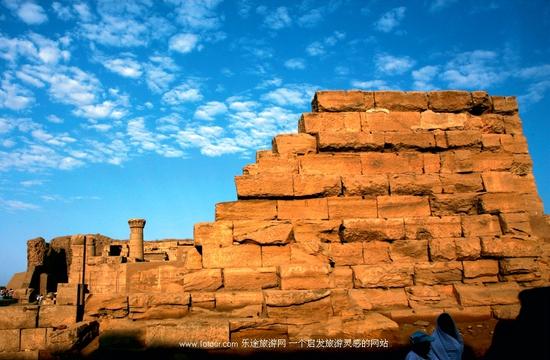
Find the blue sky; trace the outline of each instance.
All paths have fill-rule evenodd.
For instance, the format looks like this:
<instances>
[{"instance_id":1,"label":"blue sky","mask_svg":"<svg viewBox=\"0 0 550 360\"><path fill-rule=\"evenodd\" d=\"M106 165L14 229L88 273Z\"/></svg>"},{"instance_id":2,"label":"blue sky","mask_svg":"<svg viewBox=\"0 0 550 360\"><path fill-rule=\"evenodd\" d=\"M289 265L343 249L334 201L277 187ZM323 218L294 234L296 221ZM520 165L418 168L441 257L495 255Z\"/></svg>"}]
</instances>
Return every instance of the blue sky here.
<instances>
[{"instance_id":1,"label":"blue sky","mask_svg":"<svg viewBox=\"0 0 550 360\"><path fill-rule=\"evenodd\" d=\"M6 282L13 272L26 269L26 240L40 235L47 239L66 234L97 232L116 238L127 238L127 218L146 217L145 238L192 237L193 222L214 220L214 203L236 199L233 179L247 163L254 162L255 150L269 147L273 134L296 131L299 113L308 111L313 93L318 89L483 89L497 95L517 95L541 196L547 205L550 201L547 135L550 131L550 3L546 1L325 1L234 1L204 0L59 2L2 0L0 6L0 284Z\"/></svg>"}]
</instances>

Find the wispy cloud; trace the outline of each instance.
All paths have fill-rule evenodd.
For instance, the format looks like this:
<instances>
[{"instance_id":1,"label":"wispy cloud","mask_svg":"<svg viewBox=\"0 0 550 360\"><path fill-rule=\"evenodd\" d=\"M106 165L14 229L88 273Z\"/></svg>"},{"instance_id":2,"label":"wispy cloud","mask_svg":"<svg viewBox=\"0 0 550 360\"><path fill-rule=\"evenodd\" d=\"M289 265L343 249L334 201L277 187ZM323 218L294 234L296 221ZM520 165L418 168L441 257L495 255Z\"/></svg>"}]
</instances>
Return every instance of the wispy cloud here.
<instances>
[{"instance_id":1,"label":"wispy cloud","mask_svg":"<svg viewBox=\"0 0 550 360\"><path fill-rule=\"evenodd\" d=\"M298 58L292 58L290 59L289 59L284 62L284 66L289 69L296 70L301 70L305 69L305 63L304 59Z\"/></svg>"},{"instance_id":2,"label":"wispy cloud","mask_svg":"<svg viewBox=\"0 0 550 360\"><path fill-rule=\"evenodd\" d=\"M202 120L206 120L211 121L215 119L219 115L225 114L228 110L226 105L222 102L216 101L211 101L198 107L194 114L194 118Z\"/></svg>"},{"instance_id":3,"label":"wispy cloud","mask_svg":"<svg viewBox=\"0 0 550 360\"><path fill-rule=\"evenodd\" d=\"M323 55L327 53L327 49L336 45L342 40L345 39L346 35L344 32L339 31L335 31L333 34L325 38L321 41L316 41L310 44L306 48L306 52L311 56L319 56Z\"/></svg>"},{"instance_id":4,"label":"wispy cloud","mask_svg":"<svg viewBox=\"0 0 550 360\"><path fill-rule=\"evenodd\" d=\"M450 6L458 1L459 0L432 0L429 6L429 10L432 12L436 12L444 9Z\"/></svg>"},{"instance_id":5,"label":"wispy cloud","mask_svg":"<svg viewBox=\"0 0 550 360\"><path fill-rule=\"evenodd\" d=\"M383 53L375 55L375 63L377 70L384 74L389 75L399 75L404 73L410 69L415 65L415 61L411 58L407 56L403 56L401 57Z\"/></svg>"},{"instance_id":6,"label":"wispy cloud","mask_svg":"<svg viewBox=\"0 0 550 360\"><path fill-rule=\"evenodd\" d=\"M273 11L268 12L264 19L264 25L269 28L273 30L279 30L287 27L291 25L292 21L291 17L290 17L288 9L285 7L279 7Z\"/></svg>"},{"instance_id":7,"label":"wispy cloud","mask_svg":"<svg viewBox=\"0 0 550 360\"><path fill-rule=\"evenodd\" d=\"M441 79L447 82L450 87L457 88L471 89L478 88L487 88L505 79L508 74L499 64L498 54L494 51L482 50L474 50L457 54L454 58L447 63L444 70L441 74Z\"/></svg>"},{"instance_id":8,"label":"wispy cloud","mask_svg":"<svg viewBox=\"0 0 550 360\"><path fill-rule=\"evenodd\" d=\"M31 1L22 2L17 0L3 0L4 5L17 15L19 19L29 25L39 25L49 20L43 8L39 5Z\"/></svg>"},{"instance_id":9,"label":"wispy cloud","mask_svg":"<svg viewBox=\"0 0 550 360\"><path fill-rule=\"evenodd\" d=\"M196 85L192 84L185 83L175 87L169 91L165 93L162 97L162 101L167 104L174 106L178 105L182 103L190 102L194 102L202 100L203 96L199 89Z\"/></svg>"},{"instance_id":10,"label":"wispy cloud","mask_svg":"<svg viewBox=\"0 0 550 360\"><path fill-rule=\"evenodd\" d=\"M351 85L353 88L373 90L386 89L390 88L390 86L383 80L375 79L377 80L370 80L366 81L352 80Z\"/></svg>"},{"instance_id":11,"label":"wispy cloud","mask_svg":"<svg viewBox=\"0 0 550 360\"><path fill-rule=\"evenodd\" d=\"M421 68L412 72L412 76L414 80L414 89L419 90L431 90L436 88L432 83L438 74L440 68L437 66L428 65Z\"/></svg>"},{"instance_id":12,"label":"wispy cloud","mask_svg":"<svg viewBox=\"0 0 550 360\"><path fill-rule=\"evenodd\" d=\"M198 44L199 38L196 34L188 33L181 33L176 35L175 35L170 39L169 44L169 48L174 51L176 51L183 54L188 53L192 51L196 48Z\"/></svg>"},{"instance_id":13,"label":"wispy cloud","mask_svg":"<svg viewBox=\"0 0 550 360\"><path fill-rule=\"evenodd\" d=\"M398 7L390 10L383 14L374 24L375 29L379 31L387 33L391 32L398 27L405 16L406 11L406 7Z\"/></svg>"},{"instance_id":14,"label":"wispy cloud","mask_svg":"<svg viewBox=\"0 0 550 360\"><path fill-rule=\"evenodd\" d=\"M116 58L104 59L102 63L107 69L121 76L129 78L139 78L143 73L141 64L136 61L131 57L126 57L122 58Z\"/></svg>"},{"instance_id":15,"label":"wispy cloud","mask_svg":"<svg viewBox=\"0 0 550 360\"><path fill-rule=\"evenodd\" d=\"M0 208L4 210L9 212L22 211L33 210L37 210L40 208L38 205L18 200L6 199L4 199L0 198Z\"/></svg>"},{"instance_id":16,"label":"wispy cloud","mask_svg":"<svg viewBox=\"0 0 550 360\"><path fill-rule=\"evenodd\" d=\"M221 25L223 18L216 11L216 9L221 2L221 0L210 0L206 1L202 0L167 0L175 6L176 16L178 23L188 30L210 30L217 29Z\"/></svg>"}]
</instances>

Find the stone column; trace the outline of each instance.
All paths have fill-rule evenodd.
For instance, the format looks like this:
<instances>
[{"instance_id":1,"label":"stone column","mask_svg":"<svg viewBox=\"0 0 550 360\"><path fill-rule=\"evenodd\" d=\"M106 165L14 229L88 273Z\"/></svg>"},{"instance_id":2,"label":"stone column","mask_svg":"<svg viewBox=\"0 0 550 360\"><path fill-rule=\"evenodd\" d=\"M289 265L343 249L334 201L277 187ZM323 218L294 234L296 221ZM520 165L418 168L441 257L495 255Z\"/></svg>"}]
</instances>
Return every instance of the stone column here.
<instances>
[{"instance_id":1,"label":"stone column","mask_svg":"<svg viewBox=\"0 0 550 360\"><path fill-rule=\"evenodd\" d=\"M146 223L146 219L129 219L128 223L130 227L130 235L129 242L130 252L129 256L139 260L144 260L144 248L143 229Z\"/></svg>"}]
</instances>

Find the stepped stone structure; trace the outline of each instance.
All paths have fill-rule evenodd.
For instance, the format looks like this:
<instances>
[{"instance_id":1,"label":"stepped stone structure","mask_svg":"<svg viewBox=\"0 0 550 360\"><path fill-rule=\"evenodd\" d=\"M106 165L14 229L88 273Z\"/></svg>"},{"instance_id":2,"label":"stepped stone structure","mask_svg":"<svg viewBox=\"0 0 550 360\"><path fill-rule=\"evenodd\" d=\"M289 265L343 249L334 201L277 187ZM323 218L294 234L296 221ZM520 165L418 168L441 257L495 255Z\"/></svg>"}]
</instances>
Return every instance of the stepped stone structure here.
<instances>
[{"instance_id":1,"label":"stepped stone structure","mask_svg":"<svg viewBox=\"0 0 550 360\"><path fill-rule=\"evenodd\" d=\"M115 240L98 235L77 235L65 238L62 247L67 279L57 276L56 284L38 285L49 270L40 270L55 251L41 238L29 242L29 268L18 290L23 299L31 287L56 290L56 304L41 305L38 317L34 306L0 308L0 334L18 337L17 345L0 344L2 350L74 349L78 339L65 336L64 348L59 346L59 324L90 329L86 334L97 332L135 337L142 346L175 346L182 341L209 341L216 344L262 339L274 347L313 338L340 339L390 338L402 322L431 321L444 310L459 320L514 319L520 310L518 294L525 289L550 286L550 218L544 214L532 171L532 164L514 97L489 96L485 91L382 92L352 91L320 91L313 97L312 112L301 115L297 133L276 135L271 150L258 151L255 163L246 166L235 180L238 200L215 205L215 221L195 224L193 240L171 240L143 243L144 219L130 219L130 241ZM9 323L2 323L12 309L18 309ZM84 285L88 289L80 304L79 293ZM76 322L80 308L84 322Z\"/></svg>"}]
</instances>

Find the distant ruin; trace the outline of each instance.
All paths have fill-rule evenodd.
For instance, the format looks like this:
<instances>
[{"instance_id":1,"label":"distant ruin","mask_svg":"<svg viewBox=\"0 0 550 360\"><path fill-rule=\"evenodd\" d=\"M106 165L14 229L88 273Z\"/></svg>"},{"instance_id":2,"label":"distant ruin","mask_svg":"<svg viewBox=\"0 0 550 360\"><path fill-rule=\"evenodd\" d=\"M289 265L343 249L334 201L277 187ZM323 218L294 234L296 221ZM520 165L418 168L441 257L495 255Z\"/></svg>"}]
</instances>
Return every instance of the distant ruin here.
<instances>
[{"instance_id":1,"label":"distant ruin","mask_svg":"<svg viewBox=\"0 0 550 360\"><path fill-rule=\"evenodd\" d=\"M245 167L235 179L238 201L216 204L215 221L195 224L193 240L143 241L144 219L129 219L130 240L116 240L97 234L66 236L47 242L41 238L28 241L28 271L14 275L9 285L15 289L19 304L0 307L0 359L25 351L77 352L96 336L133 337L140 347L178 347L181 342L206 341L221 347L256 339L275 349L307 339L364 339L390 338L403 322L431 321L444 310L460 320L514 319L520 311L518 295L523 290L550 286L550 217L544 214L532 171L532 164L514 97L490 96L484 91L399 92L395 91L320 91L313 97L312 112L301 115L297 133L274 136L272 149L257 151L256 162ZM40 305L31 305L37 295L46 296Z\"/></svg>"}]
</instances>

